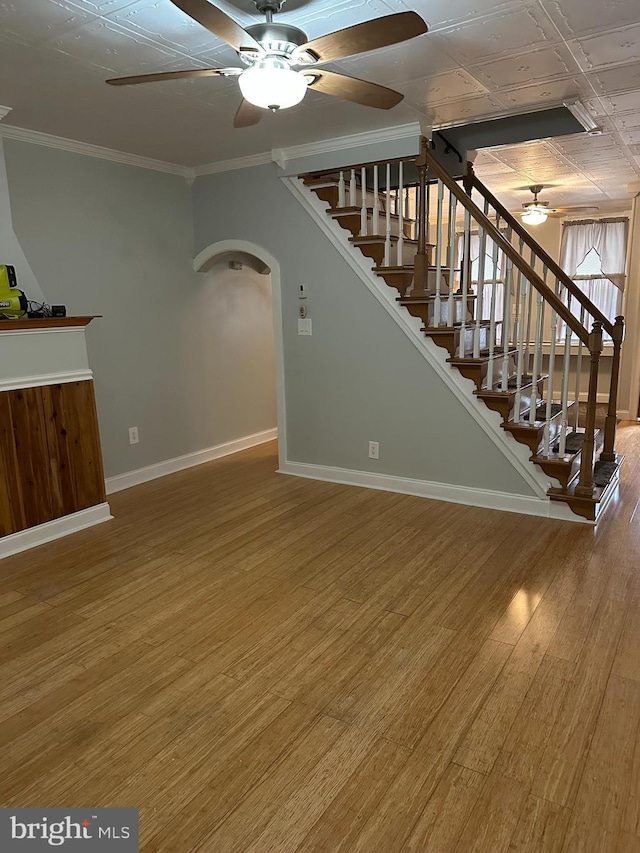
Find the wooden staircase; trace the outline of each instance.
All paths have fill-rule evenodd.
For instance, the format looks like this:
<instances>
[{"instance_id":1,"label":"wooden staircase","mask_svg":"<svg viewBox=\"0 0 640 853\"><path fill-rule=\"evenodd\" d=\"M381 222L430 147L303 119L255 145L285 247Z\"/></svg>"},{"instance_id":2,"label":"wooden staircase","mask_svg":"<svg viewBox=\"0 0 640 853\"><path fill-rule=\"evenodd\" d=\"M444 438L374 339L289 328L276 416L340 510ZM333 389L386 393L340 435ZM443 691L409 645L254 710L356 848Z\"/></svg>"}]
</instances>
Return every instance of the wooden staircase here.
<instances>
[{"instance_id":1,"label":"wooden staircase","mask_svg":"<svg viewBox=\"0 0 640 853\"><path fill-rule=\"evenodd\" d=\"M397 305L423 321L422 332L448 353L447 363L476 385L472 393L501 418L500 427L530 450L530 460L556 482L547 492L549 500L566 502L575 513L594 522L616 487L621 459L615 452L616 401L623 318L608 321L468 168L463 188L444 171L423 139L420 155L412 160L420 180L410 186L403 182L403 160L303 175L304 184L328 205L327 213L349 234L344 238L372 262L372 271L397 293ZM604 432L595 428L599 360L604 332L612 338L614 351L608 410ZM479 254L474 280L472 250L475 227ZM586 417L579 414L579 403L586 395ZM585 366L588 374L588 390L584 391ZM484 275L492 260L493 276Z\"/></svg>"}]
</instances>

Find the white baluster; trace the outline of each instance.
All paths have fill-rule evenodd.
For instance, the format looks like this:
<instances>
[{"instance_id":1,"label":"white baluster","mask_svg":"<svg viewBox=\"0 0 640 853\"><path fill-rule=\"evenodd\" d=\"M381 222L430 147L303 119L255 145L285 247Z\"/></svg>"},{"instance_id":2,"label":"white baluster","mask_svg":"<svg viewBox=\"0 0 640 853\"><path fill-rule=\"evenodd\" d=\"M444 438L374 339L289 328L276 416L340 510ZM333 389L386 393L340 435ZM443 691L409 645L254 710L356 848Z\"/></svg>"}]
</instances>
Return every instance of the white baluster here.
<instances>
[{"instance_id":1,"label":"white baluster","mask_svg":"<svg viewBox=\"0 0 640 853\"><path fill-rule=\"evenodd\" d=\"M391 171L390 163L387 163L386 168L386 226L385 237L384 260L384 266L390 266L391 252L391 189L390 185L391 181Z\"/></svg>"},{"instance_id":2,"label":"white baluster","mask_svg":"<svg viewBox=\"0 0 640 853\"><path fill-rule=\"evenodd\" d=\"M373 203L372 226L372 235L379 235L379 181L378 164L375 164L374 169L373 191L374 195Z\"/></svg>"},{"instance_id":3,"label":"white baluster","mask_svg":"<svg viewBox=\"0 0 640 853\"><path fill-rule=\"evenodd\" d=\"M338 207L342 208L346 206L346 200L345 193L346 189L345 185L344 172L340 171L339 177L338 188Z\"/></svg>"},{"instance_id":4,"label":"white baluster","mask_svg":"<svg viewBox=\"0 0 640 853\"><path fill-rule=\"evenodd\" d=\"M516 341L518 352L517 356L516 375L516 390L514 406L516 420L519 420L520 416L522 395L522 384L524 364L525 336L526 325L525 316L528 294L530 286L528 279L523 276L520 285L520 307L519 311L520 315L519 322L517 326L517 336ZM535 420L535 411L530 408L529 415L529 423L533 424Z\"/></svg>"},{"instance_id":5,"label":"white baluster","mask_svg":"<svg viewBox=\"0 0 640 853\"><path fill-rule=\"evenodd\" d=\"M499 249L498 245L494 240L492 253L493 273L491 288L490 318L489 337L489 361L487 366L486 387L492 390L494 381L494 361L496 337L496 312L498 269L498 265ZM496 227L499 231L499 216L496 216Z\"/></svg>"},{"instance_id":6,"label":"white baluster","mask_svg":"<svg viewBox=\"0 0 640 853\"><path fill-rule=\"evenodd\" d=\"M565 349L563 363L563 369L561 399L562 410L561 419L560 446L559 451L561 455L564 455L566 450L566 441L568 422L568 398L570 375L571 341L572 329L567 323L565 329ZM567 293L567 310L571 313L571 294Z\"/></svg>"},{"instance_id":7,"label":"white baluster","mask_svg":"<svg viewBox=\"0 0 640 853\"><path fill-rule=\"evenodd\" d=\"M540 374L540 366L542 355L542 346L544 330L544 323L545 303L543 294L538 291L536 299L537 312L536 313L536 331L534 348L532 372L531 401L530 405L532 411L536 412L538 403L538 382ZM546 283L548 271L546 265L543 270L543 281Z\"/></svg>"},{"instance_id":8,"label":"white baluster","mask_svg":"<svg viewBox=\"0 0 640 853\"><path fill-rule=\"evenodd\" d=\"M366 236L368 232L368 216L366 182L366 169L362 166L361 173L361 194L362 198L361 211L361 217L360 236Z\"/></svg>"},{"instance_id":9,"label":"white baluster","mask_svg":"<svg viewBox=\"0 0 640 853\"><path fill-rule=\"evenodd\" d=\"M551 310L550 333L550 350L548 366L548 375L547 396L545 418L544 439L544 453L548 455L550 447L550 427L551 423L554 386L555 360L557 336L557 311ZM556 279L555 292L557 296L559 292L560 283Z\"/></svg>"},{"instance_id":10,"label":"white baluster","mask_svg":"<svg viewBox=\"0 0 640 853\"><path fill-rule=\"evenodd\" d=\"M438 179L437 222L436 249L435 259L436 269L436 280L435 297L433 317L433 325L437 326L441 326L441 289L442 267L442 232L443 210L444 186L442 182Z\"/></svg>"},{"instance_id":11,"label":"white baluster","mask_svg":"<svg viewBox=\"0 0 640 853\"><path fill-rule=\"evenodd\" d=\"M529 285L528 292L527 318L526 325L525 346L524 357L524 365L523 370L526 375L529 371L530 355L531 331L531 327L533 311L533 294L534 288ZM535 271L536 255L533 249L531 250L530 261L530 265Z\"/></svg>"},{"instance_id":12,"label":"white baluster","mask_svg":"<svg viewBox=\"0 0 640 853\"><path fill-rule=\"evenodd\" d=\"M501 343L503 351L501 383L501 391L508 392L509 370L509 356L508 354L510 342L511 314L511 292L513 277L513 262L507 258L505 279L502 332ZM511 243L512 233L512 229L508 227L506 238L509 243Z\"/></svg>"},{"instance_id":13,"label":"white baluster","mask_svg":"<svg viewBox=\"0 0 640 853\"><path fill-rule=\"evenodd\" d=\"M356 175L355 169L351 169L350 175L349 190L349 207L356 207L357 196L357 192Z\"/></svg>"},{"instance_id":14,"label":"white baluster","mask_svg":"<svg viewBox=\"0 0 640 853\"><path fill-rule=\"evenodd\" d=\"M461 318L459 356L464 358L466 350L466 323L470 273L471 273L470 254L470 212L465 208L464 223L463 255L462 264L462 285Z\"/></svg>"},{"instance_id":15,"label":"white baluster","mask_svg":"<svg viewBox=\"0 0 640 853\"><path fill-rule=\"evenodd\" d=\"M473 358L479 358L482 327L482 322L484 298L484 289L486 258L486 230L480 226L479 231L479 248L478 271L476 291L476 314L474 334L473 353ZM485 199L484 210L485 217L489 212L489 204Z\"/></svg>"},{"instance_id":16,"label":"white baluster","mask_svg":"<svg viewBox=\"0 0 640 853\"><path fill-rule=\"evenodd\" d=\"M454 324L455 314L454 286L457 255L456 232L457 198L450 191L449 216L448 251L449 271L449 290L447 306L447 326L451 328Z\"/></svg>"},{"instance_id":17,"label":"white baluster","mask_svg":"<svg viewBox=\"0 0 640 853\"><path fill-rule=\"evenodd\" d=\"M398 200L398 212L399 222L398 226L397 259L397 265L401 267L404 263L404 214L402 202L403 182L403 163L399 162L399 186L397 198Z\"/></svg>"}]
</instances>

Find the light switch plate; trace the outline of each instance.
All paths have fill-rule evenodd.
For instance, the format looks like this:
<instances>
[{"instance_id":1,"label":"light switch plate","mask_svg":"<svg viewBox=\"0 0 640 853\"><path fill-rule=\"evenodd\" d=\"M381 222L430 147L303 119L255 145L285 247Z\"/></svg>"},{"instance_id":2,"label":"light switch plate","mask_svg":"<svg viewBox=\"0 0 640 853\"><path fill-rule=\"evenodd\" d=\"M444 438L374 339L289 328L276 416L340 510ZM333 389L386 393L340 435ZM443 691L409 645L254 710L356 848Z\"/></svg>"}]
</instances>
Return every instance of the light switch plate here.
<instances>
[{"instance_id":1,"label":"light switch plate","mask_svg":"<svg viewBox=\"0 0 640 853\"><path fill-rule=\"evenodd\" d=\"M299 299L303 299L307 298L307 288L306 284L302 283L298 285L299 289Z\"/></svg>"},{"instance_id":2,"label":"light switch plate","mask_svg":"<svg viewBox=\"0 0 640 853\"><path fill-rule=\"evenodd\" d=\"M307 336L312 336L312 322L310 317L305 319L298 319L298 335Z\"/></svg>"}]
</instances>

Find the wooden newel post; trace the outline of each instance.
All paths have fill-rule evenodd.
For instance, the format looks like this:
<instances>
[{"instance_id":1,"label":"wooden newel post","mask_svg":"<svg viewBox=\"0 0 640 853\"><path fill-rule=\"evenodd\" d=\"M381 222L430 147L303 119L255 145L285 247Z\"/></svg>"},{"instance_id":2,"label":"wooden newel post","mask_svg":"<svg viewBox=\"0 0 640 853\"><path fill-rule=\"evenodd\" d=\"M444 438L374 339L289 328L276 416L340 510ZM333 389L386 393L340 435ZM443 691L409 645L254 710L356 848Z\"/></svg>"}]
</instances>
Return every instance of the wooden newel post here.
<instances>
[{"instance_id":1,"label":"wooden newel post","mask_svg":"<svg viewBox=\"0 0 640 853\"><path fill-rule=\"evenodd\" d=\"M621 348L624 335L624 320L623 316L617 316L615 322L613 337L613 354L609 398L608 411L605 423L603 451L600 456L600 461L611 462L616 462L615 442L617 423L617 401L620 367Z\"/></svg>"},{"instance_id":2,"label":"wooden newel post","mask_svg":"<svg viewBox=\"0 0 640 853\"><path fill-rule=\"evenodd\" d=\"M424 297L428 295L428 288L429 258L427 254L427 239L426 235L427 219L427 206L426 202L427 194L427 141L423 138L421 142L420 154L416 160L416 165L418 169L418 209L417 213L418 221L418 244L414 262L414 284L411 296Z\"/></svg>"},{"instance_id":3,"label":"wooden newel post","mask_svg":"<svg viewBox=\"0 0 640 853\"><path fill-rule=\"evenodd\" d=\"M602 323L597 321L593 323L593 330L589 336L590 364L588 395L584 441L582 448L579 482L575 489L575 495L589 497L593 496L593 477L595 442L595 426L598 378L600 356L603 348L602 337Z\"/></svg>"},{"instance_id":4,"label":"wooden newel post","mask_svg":"<svg viewBox=\"0 0 640 853\"><path fill-rule=\"evenodd\" d=\"M474 185L475 179L475 174L472 162L468 160L465 174L463 178L463 186L468 196L471 197Z\"/></svg>"}]
</instances>

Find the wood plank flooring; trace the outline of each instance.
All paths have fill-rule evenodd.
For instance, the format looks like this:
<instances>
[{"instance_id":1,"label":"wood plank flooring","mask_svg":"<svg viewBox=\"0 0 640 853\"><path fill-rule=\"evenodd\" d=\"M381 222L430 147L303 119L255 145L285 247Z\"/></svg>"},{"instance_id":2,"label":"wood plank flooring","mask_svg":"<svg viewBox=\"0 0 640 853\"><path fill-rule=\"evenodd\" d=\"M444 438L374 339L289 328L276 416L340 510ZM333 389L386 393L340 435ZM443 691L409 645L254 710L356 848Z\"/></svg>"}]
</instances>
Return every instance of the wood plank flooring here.
<instances>
[{"instance_id":1,"label":"wood plank flooring","mask_svg":"<svg viewBox=\"0 0 640 853\"><path fill-rule=\"evenodd\" d=\"M14 806L132 806L140 808L142 851L218 853L640 853L640 425L620 429L620 450L627 455L619 495L597 528L276 475L275 445L267 445L114 495L110 501L117 520L0 562L0 804Z\"/></svg>"}]
</instances>

